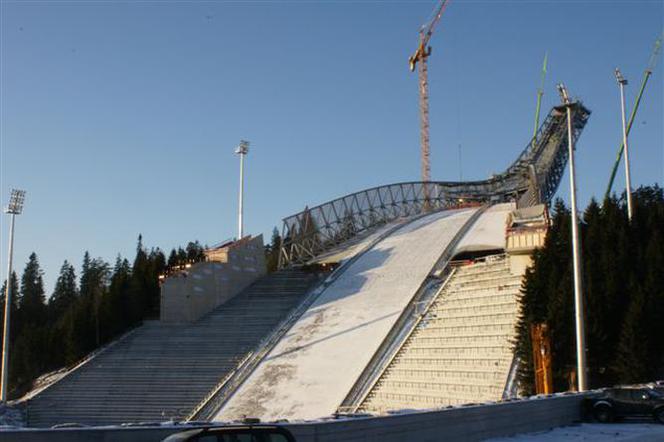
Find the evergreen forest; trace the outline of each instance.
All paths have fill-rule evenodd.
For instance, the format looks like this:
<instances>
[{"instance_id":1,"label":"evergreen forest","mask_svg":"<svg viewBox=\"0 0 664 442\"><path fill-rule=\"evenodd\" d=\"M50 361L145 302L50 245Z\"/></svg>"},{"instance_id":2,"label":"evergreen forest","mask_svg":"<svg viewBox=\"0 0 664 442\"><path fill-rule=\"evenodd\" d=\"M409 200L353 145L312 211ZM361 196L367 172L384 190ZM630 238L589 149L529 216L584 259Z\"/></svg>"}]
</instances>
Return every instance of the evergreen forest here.
<instances>
[{"instance_id":1,"label":"evergreen forest","mask_svg":"<svg viewBox=\"0 0 664 442\"><path fill-rule=\"evenodd\" d=\"M633 195L634 209L633 220L629 222L624 198L609 197L601 205L592 200L581 216L582 263L588 381L590 388L646 382L664 378L664 194L661 187L640 187ZM544 247L534 253L532 267L527 270L522 287L522 316L518 325L516 351L520 361L518 379L523 394L534 393L532 344L530 334L530 324L548 324L551 349L554 392L573 389L576 367L576 349L571 240L571 212L559 199L552 208L551 223Z\"/></svg>"}]
</instances>

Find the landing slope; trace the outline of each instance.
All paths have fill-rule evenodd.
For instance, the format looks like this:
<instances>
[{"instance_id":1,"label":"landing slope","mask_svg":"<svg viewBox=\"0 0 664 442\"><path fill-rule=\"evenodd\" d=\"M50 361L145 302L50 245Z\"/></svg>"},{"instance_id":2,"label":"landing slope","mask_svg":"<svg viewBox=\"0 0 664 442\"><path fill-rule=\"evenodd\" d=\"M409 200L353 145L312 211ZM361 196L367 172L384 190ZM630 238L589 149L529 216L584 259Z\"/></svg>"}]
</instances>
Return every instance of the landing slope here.
<instances>
[{"instance_id":1,"label":"landing slope","mask_svg":"<svg viewBox=\"0 0 664 442\"><path fill-rule=\"evenodd\" d=\"M340 404L372 356L439 257L456 234L477 209L465 209L432 214L407 224L363 254L327 288L260 365L216 416L214 420L229 420L245 416L258 417L263 420L286 419L311 419L331 415Z\"/></svg>"}]
</instances>

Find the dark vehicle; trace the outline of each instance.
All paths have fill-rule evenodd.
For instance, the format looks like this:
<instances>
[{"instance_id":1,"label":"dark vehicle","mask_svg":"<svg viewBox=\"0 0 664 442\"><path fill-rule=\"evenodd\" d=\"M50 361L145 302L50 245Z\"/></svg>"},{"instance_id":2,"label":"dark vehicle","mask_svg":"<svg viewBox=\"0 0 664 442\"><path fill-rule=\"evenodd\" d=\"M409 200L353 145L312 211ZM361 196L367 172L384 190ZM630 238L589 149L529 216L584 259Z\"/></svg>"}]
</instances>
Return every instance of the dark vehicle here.
<instances>
[{"instance_id":1,"label":"dark vehicle","mask_svg":"<svg viewBox=\"0 0 664 442\"><path fill-rule=\"evenodd\" d=\"M162 440L162 442L297 442L291 433L282 427L272 426L237 426L233 427L209 427L189 430L174 434Z\"/></svg>"},{"instance_id":2,"label":"dark vehicle","mask_svg":"<svg viewBox=\"0 0 664 442\"><path fill-rule=\"evenodd\" d=\"M651 417L664 424L664 394L654 389L653 388L616 388L608 389L598 397L590 399L587 404L596 420L602 422L610 422L616 419L628 417Z\"/></svg>"}]
</instances>

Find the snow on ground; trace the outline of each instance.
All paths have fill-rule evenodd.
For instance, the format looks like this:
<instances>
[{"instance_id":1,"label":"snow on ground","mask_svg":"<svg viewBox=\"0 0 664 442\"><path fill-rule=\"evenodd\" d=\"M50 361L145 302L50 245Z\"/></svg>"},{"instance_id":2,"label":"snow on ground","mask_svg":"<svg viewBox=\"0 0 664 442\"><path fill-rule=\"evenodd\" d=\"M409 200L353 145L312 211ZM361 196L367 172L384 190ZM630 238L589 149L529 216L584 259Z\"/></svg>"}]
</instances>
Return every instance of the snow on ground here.
<instances>
[{"instance_id":1,"label":"snow on ground","mask_svg":"<svg viewBox=\"0 0 664 442\"><path fill-rule=\"evenodd\" d=\"M502 438L494 438L486 440L485 442L543 442L566 441L601 442L607 441L634 442L647 442L664 441L664 425L655 423L632 423L610 424L585 423L579 425L556 428L545 432L531 433Z\"/></svg>"},{"instance_id":2,"label":"snow on ground","mask_svg":"<svg viewBox=\"0 0 664 442\"><path fill-rule=\"evenodd\" d=\"M512 203L505 203L492 206L484 212L460 242L455 252L457 254L464 252L471 252L485 250L505 249L505 228L508 215L516 206Z\"/></svg>"},{"instance_id":3,"label":"snow on ground","mask_svg":"<svg viewBox=\"0 0 664 442\"><path fill-rule=\"evenodd\" d=\"M456 233L468 220L476 209L468 209L434 213L405 225L367 251L331 284L276 346L213 420L233 420L244 416L259 417L262 421L280 419L314 419L334 413L434 264Z\"/></svg>"},{"instance_id":4,"label":"snow on ground","mask_svg":"<svg viewBox=\"0 0 664 442\"><path fill-rule=\"evenodd\" d=\"M408 222L408 218L400 218L383 225L372 228L362 234L343 243L327 252L320 255L313 261L319 263L337 263L351 258L362 251L373 242L390 230L401 224Z\"/></svg>"}]
</instances>

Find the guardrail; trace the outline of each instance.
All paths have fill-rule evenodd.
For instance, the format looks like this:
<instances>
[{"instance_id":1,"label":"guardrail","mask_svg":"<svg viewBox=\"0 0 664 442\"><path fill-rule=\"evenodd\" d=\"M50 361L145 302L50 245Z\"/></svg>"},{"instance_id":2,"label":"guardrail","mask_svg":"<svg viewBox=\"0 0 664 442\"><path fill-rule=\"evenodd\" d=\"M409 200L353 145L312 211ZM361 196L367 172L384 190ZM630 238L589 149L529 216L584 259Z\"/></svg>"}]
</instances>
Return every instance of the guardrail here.
<instances>
[{"instance_id":1,"label":"guardrail","mask_svg":"<svg viewBox=\"0 0 664 442\"><path fill-rule=\"evenodd\" d=\"M399 218L465 206L469 204L477 205L489 200L493 189L497 188L497 184L490 184L479 182L473 192L469 192L470 183L405 182L377 187L354 193L302 211L283 220L282 239L279 261L279 268L294 264L304 264L341 243L372 228L382 225ZM425 186L428 190L425 198Z\"/></svg>"}]
</instances>

